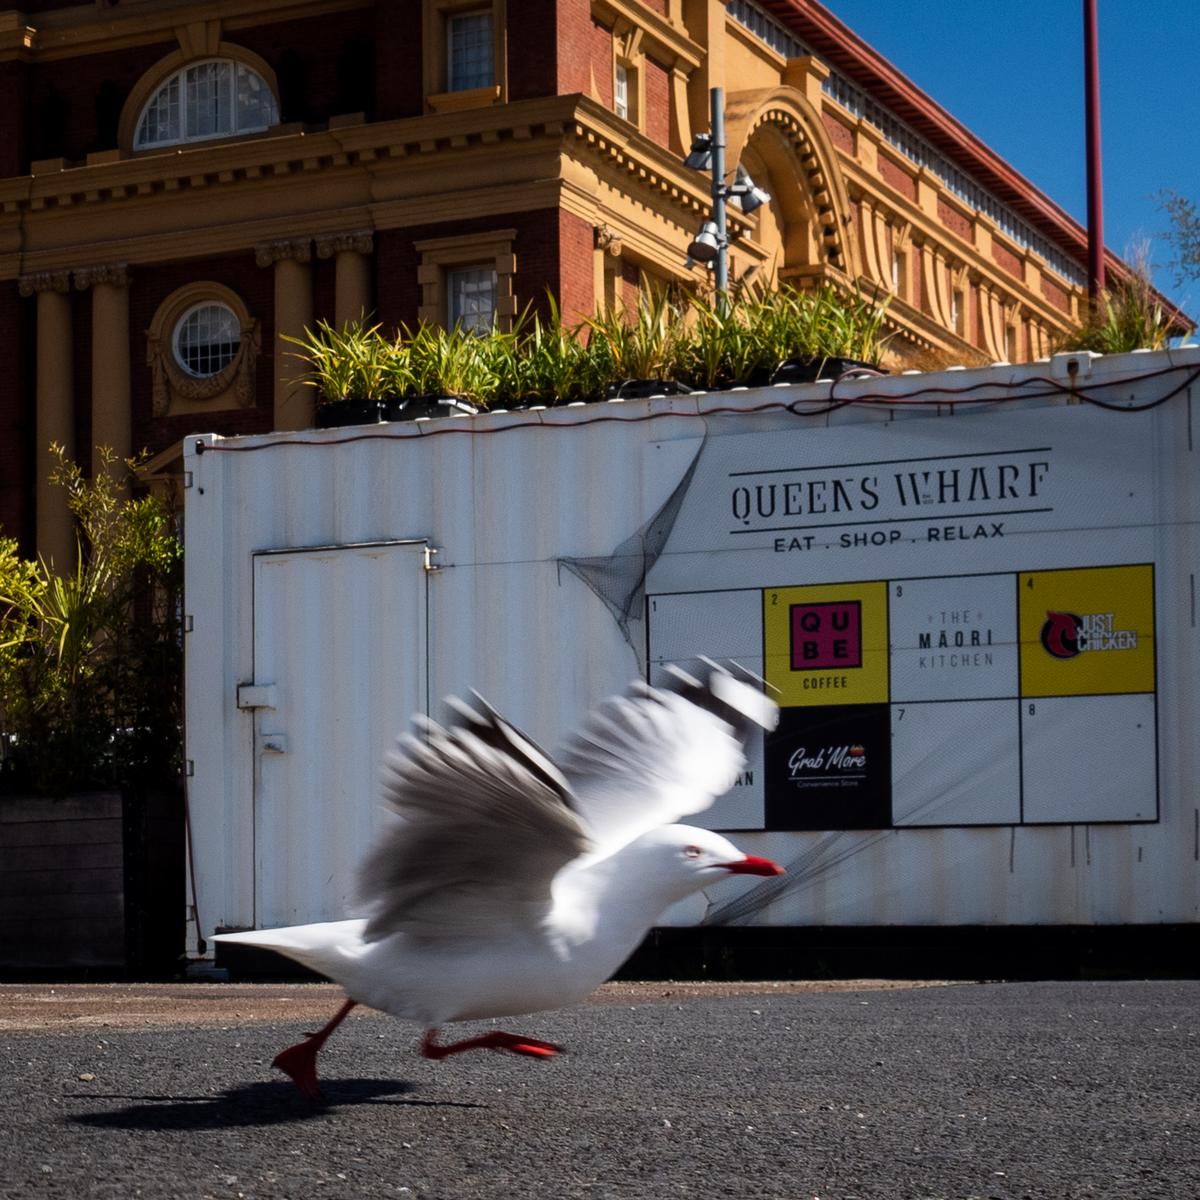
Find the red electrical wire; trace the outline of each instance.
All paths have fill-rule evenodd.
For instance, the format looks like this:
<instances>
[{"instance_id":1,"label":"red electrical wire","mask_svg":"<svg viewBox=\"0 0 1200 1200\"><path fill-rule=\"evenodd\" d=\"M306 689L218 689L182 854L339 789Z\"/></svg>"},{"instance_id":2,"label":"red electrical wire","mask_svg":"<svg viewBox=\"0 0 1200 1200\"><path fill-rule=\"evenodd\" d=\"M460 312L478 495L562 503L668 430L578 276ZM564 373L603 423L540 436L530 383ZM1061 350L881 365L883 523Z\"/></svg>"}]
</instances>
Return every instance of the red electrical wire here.
<instances>
[{"instance_id":1,"label":"red electrical wire","mask_svg":"<svg viewBox=\"0 0 1200 1200\"><path fill-rule=\"evenodd\" d=\"M790 402L775 401L748 408L732 406L713 407L702 412L658 412L629 417L598 413L582 421L569 424L521 423L480 430L469 424L438 420L434 428L420 434L421 438L451 434L488 435L532 428L571 428L602 423L638 423L672 417L690 418L733 414L748 415L769 411L787 411L798 416L820 416L853 405L892 407L998 404L1021 400L1069 397L1109 411L1144 412L1168 402L1200 379L1200 366L1173 365L1137 376L1093 384L1065 383L1048 377L1034 376L1006 386L1017 390L1013 395L968 398L972 393L1004 386L988 380L959 387L924 387L910 395L898 396L885 393L868 393L839 398L835 394L838 384L862 374L861 368L845 372L832 382L829 399L807 407L803 399ZM274 447L298 445L321 447L344 445L360 441L409 440L413 436L371 432L322 441L293 438L243 445L197 443L196 454L212 451L235 453L253 452ZM1189 372L1181 383L1151 400L1140 403L1117 403L1093 394L1183 371ZM1024 391L1032 385L1041 385L1042 391Z\"/></svg>"}]
</instances>

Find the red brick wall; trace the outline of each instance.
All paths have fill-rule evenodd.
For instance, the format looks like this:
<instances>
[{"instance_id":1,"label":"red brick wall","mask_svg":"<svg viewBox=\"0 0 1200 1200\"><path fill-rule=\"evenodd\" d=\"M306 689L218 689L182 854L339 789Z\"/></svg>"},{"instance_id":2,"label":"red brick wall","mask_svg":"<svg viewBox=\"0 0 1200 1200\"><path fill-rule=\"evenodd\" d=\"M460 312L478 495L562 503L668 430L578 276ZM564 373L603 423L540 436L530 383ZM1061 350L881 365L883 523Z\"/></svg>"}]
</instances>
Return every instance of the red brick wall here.
<instances>
[{"instance_id":1,"label":"red brick wall","mask_svg":"<svg viewBox=\"0 0 1200 1200\"><path fill-rule=\"evenodd\" d=\"M590 48L590 61L591 79L595 82L601 103L611 109L614 103L613 88L613 37L612 30L593 19L591 25Z\"/></svg>"},{"instance_id":2,"label":"red brick wall","mask_svg":"<svg viewBox=\"0 0 1200 1200\"><path fill-rule=\"evenodd\" d=\"M189 433L213 431L224 434L263 432L271 428L273 421L273 267L258 268L251 252L243 255L138 268L132 275L130 290L130 334L133 446L158 452ZM222 283L237 294L260 324L261 344L256 373L256 404L252 407L168 417L154 417L152 406L152 375L146 360L145 334L160 303L179 287L200 280Z\"/></svg>"},{"instance_id":3,"label":"red brick wall","mask_svg":"<svg viewBox=\"0 0 1200 1200\"><path fill-rule=\"evenodd\" d=\"M940 197L939 196L937 210L939 219L946 228L968 242L972 240L972 224L970 219Z\"/></svg>"},{"instance_id":4,"label":"red brick wall","mask_svg":"<svg viewBox=\"0 0 1200 1200\"><path fill-rule=\"evenodd\" d=\"M826 111L822 111L822 120L825 128L831 140L835 147L848 155L852 156L856 154L856 146L857 136L855 131L849 127L833 113Z\"/></svg>"},{"instance_id":5,"label":"red brick wall","mask_svg":"<svg viewBox=\"0 0 1200 1200\"><path fill-rule=\"evenodd\" d=\"M1043 297L1061 311L1069 314L1070 310L1069 297L1067 291L1043 275L1041 282L1041 289Z\"/></svg>"},{"instance_id":6,"label":"red brick wall","mask_svg":"<svg viewBox=\"0 0 1200 1200\"><path fill-rule=\"evenodd\" d=\"M421 6L406 0L378 0L375 31L376 116L385 120L418 115L423 112L422 15Z\"/></svg>"},{"instance_id":7,"label":"red brick wall","mask_svg":"<svg viewBox=\"0 0 1200 1200\"><path fill-rule=\"evenodd\" d=\"M667 68L647 56L644 60L644 84L645 106L644 130L648 137L664 147L670 147L670 97L669 74Z\"/></svg>"},{"instance_id":8,"label":"red brick wall","mask_svg":"<svg viewBox=\"0 0 1200 1200\"><path fill-rule=\"evenodd\" d=\"M81 161L89 152L115 148L115 136L101 141L98 130L97 97L104 85L117 88L122 96L126 95L146 71L179 45L172 41L114 52L39 63L29 69L27 153L31 159L62 156L71 161Z\"/></svg>"},{"instance_id":9,"label":"red brick wall","mask_svg":"<svg viewBox=\"0 0 1200 1200\"><path fill-rule=\"evenodd\" d=\"M995 262L1003 269L1019 279L1023 279L1023 266L1022 261L1018 255L997 240L993 239L992 248L992 255Z\"/></svg>"},{"instance_id":10,"label":"red brick wall","mask_svg":"<svg viewBox=\"0 0 1200 1200\"><path fill-rule=\"evenodd\" d=\"M572 324L596 312L595 278L593 266L594 242L593 228L590 223L561 209L558 214L560 257L560 304L563 320Z\"/></svg>"},{"instance_id":11,"label":"red brick wall","mask_svg":"<svg viewBox=\"0 0 1200 1200\"><path fill-rule=\"evenodd\" d=\"M585 93L589 90L591 61L591 11L590 0L554 0L553 6L558 29L549 31L549 40L546 44L547 61L557 64L552 86L539 94L566 94ZM514 10L527 11L531 20L537 12L537 19L547 26L550 22L545 11L551 5L545 0L538 4L525 0L521 4L508 3L510 24ZM510 90L511 84L512 59L510 55ZM516 44L510 36L510 47Z\"/></svg>"},{"instance_id":12,"label":"red brick wall","mask_svg":"<svg viewBox=\"0 0 1200 1200\"><path fill-rule=\"evenodd\" d=\"M880 176L888 185L907 198L916 201L916 182L914 176L892 160L887 154L880 152L878 159Z\"/></svg>"},{"instance_id":13,"label":"red brick wall","mask_svg":"<svg viewBox=\"0 0 1200 1200\"><path fill-rule=\"evenodd\" d=\"M14 61L0 63L0 112L5 113L5 119L0 122L0 178L7 178L22 173L24 165L28 160L27 141L28 113L26 107L28 69L26 64Z\"/></svg>"}]
</instances>

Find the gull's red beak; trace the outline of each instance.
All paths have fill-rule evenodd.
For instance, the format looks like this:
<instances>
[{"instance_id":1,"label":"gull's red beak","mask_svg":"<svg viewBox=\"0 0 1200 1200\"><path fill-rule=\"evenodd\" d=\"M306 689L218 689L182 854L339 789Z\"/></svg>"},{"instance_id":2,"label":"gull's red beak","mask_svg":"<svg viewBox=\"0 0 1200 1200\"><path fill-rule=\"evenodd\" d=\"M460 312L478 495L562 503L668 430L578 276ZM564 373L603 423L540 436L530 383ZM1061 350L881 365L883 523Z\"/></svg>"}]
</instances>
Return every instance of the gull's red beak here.
<instances>
[{"instance_id":1,"label":"gull's red beak","mask_svg":"<svg viewBox=\"0 0 1200 1200\"><path fill-rule=\"evenodd\" d=\"M771 860L756 856L747 856L742 859L731 863L723 864L724 869L731 873L765 876L777 876L785 874L785 869Z\"/></svg>"}]
</instances>

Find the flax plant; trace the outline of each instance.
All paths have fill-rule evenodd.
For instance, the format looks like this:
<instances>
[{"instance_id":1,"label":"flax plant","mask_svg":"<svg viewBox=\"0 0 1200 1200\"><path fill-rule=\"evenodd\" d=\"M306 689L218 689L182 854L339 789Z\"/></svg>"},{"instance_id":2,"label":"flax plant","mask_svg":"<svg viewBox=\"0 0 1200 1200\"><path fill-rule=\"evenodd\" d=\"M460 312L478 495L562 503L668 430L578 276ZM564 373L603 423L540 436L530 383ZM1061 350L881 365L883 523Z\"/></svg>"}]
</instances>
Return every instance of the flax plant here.
<instances>
[{"instance_id":1,"label":"flax plant","mask_svg":"<svg viewBox=\"0 0 1200 1200\"><path fill-rule=\"evenodd\" d=\"M303 337L283 336L284 340L300 348L300 352L291 355L305 364L306 368L300 382L317 390L321 402L364 400L379 400L402 394L411 382L405 373L406 359L381 335L379 324L368 326L362 318L338 328L323 320L313 329L305 328Z\"/></svg>"},{"instance_id":2,"label":"flax plant","mask_svg":"<svg viewBox=\"0 0 1200 1200\"><path fill-rule=\"evenodd\" d=\"M636 307L631 311L619 304L601 316L586 319L584 323L588 334L588 349L602 364L601 369L615 382L648 379L670 379L678 363L684 334L683 319L684 306L662 289L642 289Z\"/></svg>"}]
</instances>

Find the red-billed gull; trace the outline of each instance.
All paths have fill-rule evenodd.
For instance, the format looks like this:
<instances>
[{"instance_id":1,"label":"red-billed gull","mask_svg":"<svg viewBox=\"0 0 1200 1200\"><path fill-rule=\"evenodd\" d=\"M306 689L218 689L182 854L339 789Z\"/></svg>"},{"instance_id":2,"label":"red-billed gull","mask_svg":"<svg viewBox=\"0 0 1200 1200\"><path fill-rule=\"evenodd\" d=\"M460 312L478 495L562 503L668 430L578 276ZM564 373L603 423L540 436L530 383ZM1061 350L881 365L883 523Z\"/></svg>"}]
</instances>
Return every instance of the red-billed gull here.
<instances>
[{"instance_id":1,"label":"red-billed gull","mask_svg":"<svg viewBox=\"0 0 1200 1200\"><path fill-rule=\"evenodd\" d=\"M422 1024L421 1054L434 1059L480 1047L544 1058L560 1051L554 1044L497 1030L447 1045L437 1042L438 1027L451 1022L512 1016L577 1003L612 975L669 906L729 875L779 875L783 869L767 859L746 855L718 833L672 822L705 809L735 782L751 732L775 727L779 709L749 673L704 661L698 678L670 667L662 688L639 682L594 710L557 763L477 696L473 706L451 700L453 716L446 728L426 718L385 757L382 780L389 822L361 868L360 886L366 918L218 935L215 941L264 947L286 955L342 984L348 998L328 1024L273 1060L307 1096L317 1097L316 1053L356 1003Z\"/></svg>"}]
</instances>

